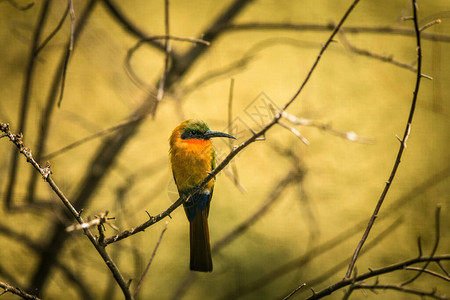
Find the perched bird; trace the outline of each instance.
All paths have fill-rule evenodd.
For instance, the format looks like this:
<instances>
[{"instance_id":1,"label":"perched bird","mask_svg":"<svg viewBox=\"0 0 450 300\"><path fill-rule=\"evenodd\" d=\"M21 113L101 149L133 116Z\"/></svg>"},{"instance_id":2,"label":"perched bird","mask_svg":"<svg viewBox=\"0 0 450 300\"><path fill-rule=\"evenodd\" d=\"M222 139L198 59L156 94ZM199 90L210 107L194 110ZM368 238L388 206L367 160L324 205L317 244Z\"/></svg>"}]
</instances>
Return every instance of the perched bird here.
<instances>
[{"instance_id":1,"label":"perched bird","mask_svg":"<svg viewBox=\"0 0 450 300\"><path fill-rule=\"evenodd\" d=\"M199 186L206 177L215 167L215 152L210 138L217 137L236 138L226 133L215 131L211 131L208 125L204 121L196 120L186 120L174 129L170 138L170 158L173 175L180 196L187 196L191 191ZM214 183L214 179L206 184L202 190L195 193L183 204L185 212L190 223L190 269L193 271L212 272L212 263L208 224L209 207L213 192Z\"/></svg>"}]
</instances>

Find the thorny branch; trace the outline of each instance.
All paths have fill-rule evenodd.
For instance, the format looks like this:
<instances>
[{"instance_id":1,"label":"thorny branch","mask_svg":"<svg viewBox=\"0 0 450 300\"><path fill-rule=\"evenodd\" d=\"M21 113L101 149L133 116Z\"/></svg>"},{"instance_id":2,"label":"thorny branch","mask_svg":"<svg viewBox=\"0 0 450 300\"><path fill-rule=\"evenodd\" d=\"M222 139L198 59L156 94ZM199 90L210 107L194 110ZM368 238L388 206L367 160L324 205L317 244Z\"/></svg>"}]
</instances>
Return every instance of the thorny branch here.
<instances>
[{"instance_id":1,"label":"thorny branch","mask_svg":"<svg viewBox=\"0 0 450 300\"><path fill-rule=\"evenodd\" d=\"M93 235L88 227L83 225L85 223L79 212L74 207L55 183L50 175L51 173L49 163L43 168L36 162L32 155L31 150L24 146L22 134L12 134L8 124L0 123L0 132L3 132L0 138L6 137L18 148L20 153L24 155L29 163L32 164L35 169L39 171L43 178L50 186L55 193L60 199L72 215L81 226L84 232L96 249L106 263L123 292L126 299L133 299L128 286L119 270L105 249Z\"/></svg>"},{"instance_id":2,"label":"thorny branch","mask_svg":"<svg viewBox=\"0 0 450 300\"><path fill-rule=\"evenodd\" d=\"M358 257L360 251L368 237L372 227L378 215L382 205L391 185L396 173L402 157L403 152L406 147L406 143L411 131L411 126L417 100L422 74L422 61L421 38L421 34L418 26L417 11L417 5L416 0L412 0L413 19L415 32L416 33L417 53L417 74L415 87L414 91L409 115L404 133L403 138L400 142L400 147L391 173L383 191L379 199L362 238L356 248L346 273L345 276L346 279L350 278L354 266Z\"/></svg>"},{"instance_id":3,"label":"thorny branch","mask_svg":"<svg viewBox=\"0 0 450 300\"><path fill-rule=\"evenodd\" d=\"M436 294L436 290L433 289L432 291L428 292L423 291L415 289L410 289L400 286L396 285L386 284L382 285L378 284L371 285L367 284L362 284L358 283L353 285L350 288L351 292L353 290L359 289L375 291L376 290L393 290L408 294L410 294L422 297L427 297L435 299L444 300L448 300L448 297L444 296L440 296Z\"/></svg>"},{"instance_id":4,"label":"thorny branch","mask_svg":"<svg viewBox=\"0 0 450 300\"><path fill-rule=\"evenodd\" d=\"M298 23L280 23L272 22L274 23L264 22L250 22L246 23L236 23L227 25L224 29L229 31L248 30L282 30L305 31L313 31L311 32L320 31L332 31L335 27L334 23L324 24ZM415 31L407 28L384 26L380 27L376 26L342 26L342 31L353 34L363 33L370 34L385 34L416 37ZM450 42L450 35L423 32L421 37L428 40L447 43Z\"/></svg>"},{"instance_id":5,"label":"thorny branch","mask_svg":"<svg viewBox=\"0 0 450 300\"><path fill-rule=\"evenodd\" d=\"M0 287L4 289L4 290L0 295L1 296L6 293L9 292L19 296L24 299L35 300L39 300L41 299L36 296L32 295L26 292L19 288L13 286L7 283L3 282L0 281Z\"/></svg>"},{"instance_id":6,"label":"thorny branch","mask_svg":"<svg viewBox=\"0 0 450 300\"><path fill-rule=\"evenodd\" d=\"M435 242L433 248L431 252L430 257L434 256L437 250L439 244L440 238L440 214L441 208L439 205L436 210L435 217ZM426 269L430 262L428 262L423 266L422 270L413 277L410 279L402 283L401 286L404 286L411 283L417 279Z\"/></svg>"},{"instance_id":7,"label":"thorny branch","mask_svg":"<svg viewBox=\"0 0 450 300\"><path fill-rule=\"evenodd\" d=\"M371 269L367 272L363 274L357 276L353 278L344 279L316 293L308 298L307 300L320 299L346 286L348 286L355 282L361 282L367 279L376 277L380 275L390 273L397 270L402 270L411 265L423 262L431 261L435 262L446 261L450 261L450 254L445 254L443 255L437 255L433 257L420 257L407 260L387 266L382 268L376 269Z\"/></svg>"}]
</instances>

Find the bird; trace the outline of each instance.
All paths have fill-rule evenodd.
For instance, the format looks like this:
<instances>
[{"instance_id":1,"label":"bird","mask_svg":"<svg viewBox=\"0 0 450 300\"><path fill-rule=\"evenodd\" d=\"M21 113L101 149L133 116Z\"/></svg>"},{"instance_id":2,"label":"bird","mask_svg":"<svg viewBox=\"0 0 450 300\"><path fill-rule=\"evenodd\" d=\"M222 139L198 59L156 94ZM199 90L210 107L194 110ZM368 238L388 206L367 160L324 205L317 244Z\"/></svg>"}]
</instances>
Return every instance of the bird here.
<instances>
[{"instance_id":1,"label":"bird","mask_svg":"<svg viewBox=\"0 0 450 300\"><path fill-rule=\"evenodd\" d=\"M174 129L169 139L170 149L170 161L174 180L180 197L186 197L195 190L197 190L203 181L215 167L215 152L210 138L219 137L237 139L229 134L217 131L212 131L205 121L189 119L183 122ZM197 191L183 203L184 210L190 225L190 271L211 272L213 268L212 261L209 233L208 220L210 205L213 193L215 179L211 179L201 190Z\"/></svg>"}]
</instances>

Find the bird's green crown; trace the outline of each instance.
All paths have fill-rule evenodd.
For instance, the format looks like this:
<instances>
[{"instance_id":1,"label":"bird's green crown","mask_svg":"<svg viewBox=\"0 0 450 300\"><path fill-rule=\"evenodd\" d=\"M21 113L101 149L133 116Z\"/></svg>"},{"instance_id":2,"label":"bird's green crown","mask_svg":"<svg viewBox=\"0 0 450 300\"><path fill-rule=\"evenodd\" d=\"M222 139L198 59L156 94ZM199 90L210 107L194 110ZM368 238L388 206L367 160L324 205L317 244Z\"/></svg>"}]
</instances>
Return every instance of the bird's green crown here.
<instances>
[{"instance_id":1,"label":"bird's green crown","mask_svg":"<svg viewBox=\"0 0 450 300\"><path fill-rule=\"evenodd\" d=\"M185 125L182 129L181 134L181 138L184 139L207 139L209 138L205 136L205 133L209 131L210 129L208 125L203 121L199 120L187 120Z\"/></svg>"}]
</instances>

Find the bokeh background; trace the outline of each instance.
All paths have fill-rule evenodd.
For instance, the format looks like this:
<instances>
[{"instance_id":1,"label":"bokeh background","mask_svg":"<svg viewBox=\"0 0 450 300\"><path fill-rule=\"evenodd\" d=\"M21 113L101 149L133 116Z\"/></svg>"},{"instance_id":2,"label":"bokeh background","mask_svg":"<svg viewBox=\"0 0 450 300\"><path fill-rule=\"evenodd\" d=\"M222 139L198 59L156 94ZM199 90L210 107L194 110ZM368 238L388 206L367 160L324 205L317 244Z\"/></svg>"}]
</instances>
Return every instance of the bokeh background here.
<instances>
[{"instance_id":1,"label":"bokeh background","mask_svg":"<svg viewBox=\"0 0 450 300\"><path fill-rule=\"evenodd\" d=\"M313 127L294 126L311 143L307 146L285 128L276 125L266 135L266 139L252 144L237 156L230 167L218 175L210 215L211 241L213 245L258 211L285 176L295 169L301 176L282 188L281 194L262 216L213 255L214 271L209 274L191 274L188 270L189 258L188 223L182 208L175 209L171 216L140 233L107 247L126 279L131 278L134 289L167 221L167 229L139 294L138 299L274 299L283 297L305 281L308 285L296 297L301 299L341 279L392 169L399 145L396 135L402 137L410 108L416 75L413 71L352 51L352 46L413 66L416 60L416 41L413 35L382 32L382 28L413 30L412 22L401 19L412 14L411 1L361 1L344 25L359 29L359 33L349 32L336 36L304 90L287 111L295 116L323 122L342 132L353 131L370 141L366 143L352 142ZM231 24L256 23L305 24L299 29L227 28L165 93L156 110L140 122L115 158L111 167L102 171L103 179L81 208L85 219L106 211L117 219L110 221L122 231L147 221L146 210L153 216L163 211L176 200L168 158L168 138L173 128L186 118L204 119L215 130L228 131L230 86L233 79L232 111L233 131L243 141L271 118L270 106L281 107L295 94L331 31L316 27L338 22L351 1L290 1L256 0L246 5ZM127 126L116 129L49 158L49 154L124 122L145 102L153 99L164 68L165 53L153 45L143 44L126 63L127 53L141 40L112 13L105 1L94 4L69 60L61 106L52 105L51 115L45 113L53 81L66 51L70 33L70 17L66 19L60 30L36 56L24 130L24 143L34 151L42 138L43 119L49 121L41 161L50 160L54 179L70 200L78 197L87 176L98 171L93 160L102 145ZM447 0L419 1L419 21L422 26L438 18L443 22L426 29L425 34L440 35L441 40L423 39L423 72L434 80L422 79L412 131L397 174L362 254L356 263L358 274L418 256L417 240L420 236L424 254L430 254L435 241L435 210L441 205L439 254L450 253L450 179L449 160L450 6ZM0 139L0 279L33 292L33 279L38 275L42 249L50 249L53 230L75 223L66 218L59 200L39 176L31 204L29 200L29 183L35 170L20 156L11 207L6 206L13 147L6 139ZM82 232L64 233L65 242L50 267L39 293L46 299L122 299L122 294L104 263ZM27 10L18 10L7 0L0 4L0 122L9 123L13 132L19 132L19 119L33 37L43 5L40 0ZM169 7L170 35L201 38L206 28L230 5L230 1L172 1ZM164 1L111 1L137 29L148 36L164 34ZM40 45L58 24L67 6L67 1L51 1L39 43ZM449 283L424 274L412 284L413 288L429 291L436 287L439 295L450 294ZM368 292L354 291L354 299L410 299L411 295L390 291ZM379 278L380 283L399 284L417 273L411 271L398 271ZM81 24L81 16L90 1L74 1L76 25ZM171 41L172 50L179 55L193 47L192 43ZM215 145L220 159L231 150L227 142L216 140ZM339 291L329 297L340 299L344 292ZM117 233L107 225L106 236ZM1 298L16 299L10 293ZM13 3L27 5L27 0ZM363 28L375 28L371 33Z\"/></svg>"}]
</instances>

